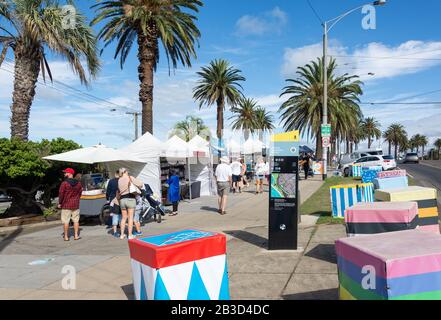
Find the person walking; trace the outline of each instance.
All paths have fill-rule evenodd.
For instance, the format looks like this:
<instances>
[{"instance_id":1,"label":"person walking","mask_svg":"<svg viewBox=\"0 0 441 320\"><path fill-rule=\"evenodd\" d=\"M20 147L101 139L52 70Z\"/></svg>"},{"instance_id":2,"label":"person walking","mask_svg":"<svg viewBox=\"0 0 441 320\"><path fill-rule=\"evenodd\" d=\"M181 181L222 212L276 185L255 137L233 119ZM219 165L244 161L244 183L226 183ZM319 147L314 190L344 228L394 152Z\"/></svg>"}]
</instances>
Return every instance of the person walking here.
<instances>
[{"instance_id":1,"label":"person walking","mask_svg":"<svg viewBox=\"0 0 441 320\"><path fill-rule=\"evenodd\" d=\"M169 185L167 196L168 196L168 200L173 206L173 210L170 216L174 216L178 215L178 209L180 198L180 179L175 170L171 170L169 176L169 177L166 183Z\"/></svg>"},{"instance_id":2,"label":"person walking","mask_svg":"<svg viewBox=\"0 0 441 320\"><path fill-rule=\"evenodd\" d=\"M247 177L247 165L246 165L244 160L242 159L241 158L240 162L242 166L241 174L242 180L242 185L244 188L248 188L249 186L248 180Z\"/></svg>"},{"instance_id":3,"label":"person walking","mask_svg":"<svg viewBox=\"0 0 441 320\"><path fill-rule=\"evenodd\" d=\"M263 158L260 158L255 168L256 180L256 195L260 193L263 193L263 185L265 178L266 170L266 166L264 161Z\"/></svg>"},{"instance_id":4,"label":"person walking","mask_svg":"<svg viewBox=\"0 0 441 320\"><path fill-rule=\"evenodd\" d=\"M109 180L106 191L106 198L111 208L112 222L113 236L119 238L121 235L121 233L118 233L118 227L121 221L121 212L119 204L117 200L118 186L118 181L120 177L119 169L117 170L113 179Z\"/></svg>"},{"instance_id":5,"label":"person walking","mask_svg":"<svg viewBox=\"0 0 441 320\"><path fill-rule=\"evenodd\" d=\"M65 179L62 183L59 190L59 201L58 208L61 209L61 220L64 226L64 241L70 241L69 227L71 219L74 224L74 240L80 240L79 233L80 209L80 198L81 198L83 189L80 182L74 178L75 170L71 168L68 168L63 171Z\"/></svg>"},{"instance_id":6,"label":"person walking","mask_svg":"<svg viewBox=\"0 0 441 320\"><path fill-rule=\"evenodd\" d=\"M229 159L226 157L221 157L221 163L217 167L215 172L215 176L217 185L219 199L218 200L219 208L218 212L222 215L226 215L226 210L228 193L232 183L232 172L231 168L229 164Z\"/></svg>"},{"instance_id":7,"label":"person walking","mask_svg":"<svg viewBox=\"0 0 441 320\"><path fill-rule=\"evenodd\" d=\"M126 168L122 168L118 171L120 172L120 177L118 181L118 196L121 209L122 218L121 221L121 234L120 239L122 240L126 238L125 231L125 227L128 219L128 239L134 239L135 237L133 234L134 219L134 215L136 206L136 196L141 193L141 189L143 186L143 182L131 176Z\"/></svg>"},{"instance_id":8,"label":"person walking","mask_svg":"<svg viewBox=\"0 0 441 320\"><path fill-rule=\"evenodd\" d=\"M233 190L234 193L239 192L241 192L241 185L242 176L241 178L242 168L242 164L237 160L236 160L231 163L232 176Z\"/></svg>"},{"instance_id":9,"label":"person walking","mask_svg":"<svg viewBox=\"0 0 441 320\"><path fill-rule=\"evenodd\" d=\"M309 176L309 172L311 167L311 158L310 154L307 153L304 157L303 160L303 167L305 174L305 180L307 180Z\"/></svg>"}]
</instances>

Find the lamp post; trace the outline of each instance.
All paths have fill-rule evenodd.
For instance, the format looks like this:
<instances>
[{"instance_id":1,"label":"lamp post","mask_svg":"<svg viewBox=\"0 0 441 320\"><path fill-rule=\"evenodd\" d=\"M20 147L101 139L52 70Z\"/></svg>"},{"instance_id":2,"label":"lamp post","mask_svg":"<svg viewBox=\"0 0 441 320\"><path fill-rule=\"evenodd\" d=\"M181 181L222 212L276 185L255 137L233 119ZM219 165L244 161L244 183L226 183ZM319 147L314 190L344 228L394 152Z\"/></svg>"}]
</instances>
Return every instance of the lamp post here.
<instances>
[{"instance_id":1,"label":"lamp post","mask_svg":"<svg viewBox=\"0 0 441 320\"><path fill-rule=\"evenodd\" d=\"M323 27L324 34L323 35L323 87L323 114L322 125L328 125L328 71L327 62L328 38L328 34L333 27L341 20L352 13L362 8L367 5L372 4L375 6L381 6L386 4L387 0L379 0L374 2L363 5L350 10L335 18L324 22ZM323 146L323 156L324 167L323 176L323 180L327 180L328 152L328 147Z\"/></svg>"}]
</instances>

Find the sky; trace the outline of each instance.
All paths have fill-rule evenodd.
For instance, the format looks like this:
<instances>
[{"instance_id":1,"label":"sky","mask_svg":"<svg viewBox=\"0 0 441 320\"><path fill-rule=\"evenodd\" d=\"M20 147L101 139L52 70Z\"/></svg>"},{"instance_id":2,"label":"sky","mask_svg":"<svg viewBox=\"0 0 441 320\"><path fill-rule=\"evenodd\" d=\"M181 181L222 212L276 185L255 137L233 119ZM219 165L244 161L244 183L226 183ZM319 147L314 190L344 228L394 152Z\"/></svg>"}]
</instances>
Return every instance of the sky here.
<instances>
[{"instance_id":1,"label":"sky","mask_svg":"<svg viewBox=\"0 0 441 320\"><path fill-rule=\"evenodd\" d=\"M154 135L165 141L172 126L189 115L201 117L214 133L216 128L216 107L199 109L199 105L192 99L192 90L197 80L196 72L214 59L222 58L230 61L247 79L243 86L245 95L255 99L275 116L278 132L282 130L277 111L287 97L279 97L287 79L296 77L296 68L322 55L322 32L321 20L330 20L351 9L366 3L358 0L309 0L318 14L318 18L306 0L205 0L196 22L202 34L197 52L198 59L193 60L191 69L181 67L169 73L166 56L162 52L155 78L154 103ZM376 8L376 30L365 30L362 23L367 20L361 9L344 18L329 32L329 54L337 59L341 73L359 74L364 83L362 102L404 102L424 104L400 105L380 105L362 104L365 117L375 117L381 124L383 131L394 121L403 124L410 135L418 133L427 135L431 143L437 138L441 138L441 104L426 104L428 102L441 102L441 22L439 18L441 0L414 1L408 0L389 0L386 6ZM141 111L141 105L138 99L137 46L133 48L125 66L121 69L118 60L113 60L115 45L105 48L102 57L102 69L98 77L87 87L81 85L66 63L59 56L49 55L50 65L57 83L38 84L36 98L31 110L30 140L50 139L61 136L87 146L100 143L117 148L129 144L134 138L133 118L125 113L130 110ZM10 106L12 99L13 77L13 56L9 52L8 59L0 71L0 137L10 137ZM91 19L94 13L89 7L96 1L77 1L81 10ZM64 84L107 101L88 101ZM226 130L226 139L237 137L237 133ZM314 145L314 141L304 136L303 143ZM229 111L225 117L227 125L231 123ZM374 146L381 146L380 140Z\"/></svg>"}]
</instances>

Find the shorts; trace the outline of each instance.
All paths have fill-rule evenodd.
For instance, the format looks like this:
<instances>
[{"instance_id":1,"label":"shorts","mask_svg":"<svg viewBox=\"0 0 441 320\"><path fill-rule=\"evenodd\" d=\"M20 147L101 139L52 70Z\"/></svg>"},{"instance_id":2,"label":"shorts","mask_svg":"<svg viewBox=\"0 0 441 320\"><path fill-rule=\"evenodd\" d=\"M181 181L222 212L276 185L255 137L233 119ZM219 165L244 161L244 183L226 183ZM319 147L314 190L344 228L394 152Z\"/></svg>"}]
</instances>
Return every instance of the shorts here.
<instances>
[{"instance_id":1,"label":"shorts","mask_svg":"<svg viewBox=\"0 0 441 320\"><path fill-rule=\"evenodd\" d=\"M62 223L66 225L70 223L71 219L73 223L79 223L80 219L80 211L79 209L75 210L62 209L61 212L61 219Z\"/></svg>"},{"instance_id":2,"label":"shorts","mask_svg":"<svg viewBox=\"0 0 441 320\"><path fill-rule=\"evenodd\" d=\"M219 182L217 183L218 195L221 197L225 196L229 194L230 187L230 183L228 182Z\"/></svg>"},{"instance_id":3,"label":"shorts","mask_svg":"<svg viewBox=\"0 0 441 320\"><path fill-rule=\"evenodd\" d=\"M240 175L233 175L232 178L233 183L241 182L242 180L242 176Z\"/></svg>"},{"instance_id":4,"label":"shorts","mask_svg":"<svg viewBox=\"0 0 441 320\"><path fill-rule=\"evenodd\" d=\"M120 223L122 219L122 215L120 214L113 214L112 219L112 226L118 226Z\"/></svg>"},{"instance_id":5,"label":"shorts","mask_svg":"<svg viewBox=\"0 0 441 320\"><path fill-rule=\"evenodd\" d=\"M265 179L265 175L257 175L256 178L258 180L264 180Z\"/></svg>"},{"instance_id":6,"label":"shorts","mask_svg":"<svg viewBox=\"0 0 441 320\"><path fill-rule=\"evenodd\" d=\"M135 209L137 204L137 203L136 199L132 198L125 198L120 200L120 204L121 210Z\"/></svg>"}]
</instances>

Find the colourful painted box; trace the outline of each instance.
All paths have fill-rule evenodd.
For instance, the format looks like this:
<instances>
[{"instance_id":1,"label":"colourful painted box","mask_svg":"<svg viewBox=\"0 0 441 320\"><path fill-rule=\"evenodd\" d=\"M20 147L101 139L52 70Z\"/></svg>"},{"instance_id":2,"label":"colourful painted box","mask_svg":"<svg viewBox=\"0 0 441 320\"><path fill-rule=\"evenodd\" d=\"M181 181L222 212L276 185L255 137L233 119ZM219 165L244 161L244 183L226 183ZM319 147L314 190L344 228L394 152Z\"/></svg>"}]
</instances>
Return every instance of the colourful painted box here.
<instances>
[{"instance_id":1,"label":"colourful painted box","mask_svg":"<svg viewBox=\"0 0 441 320\"><path fill-rule=\"evenodd\" d=\"M135 295L137 300L230 300L226 251L226 235L195 230L185 230L179 232L133 240L129 240L129 245L132 268Z\"/></svg>"},{"instance_id":2,"label":"colourful painted box","mask_svg":"<svg viewBox=\"0 0 441 320\"><path fill-rule=\"evenodd\" d=\"M357 203L362 202L374 202L374 188L372 182L367 184L344 185L334 186L330 188L332 213L334 218L344 218L344 214L346 209L352 206Z\"/></svg>"},{"instance_id":3,"label":"colourful painted box","mask_svg":"<svg viewBox=\"0 0 441 320\"><path fill-rule=\"evenodd\" d=\"M401 176L403 177L383 178L375 178L373 182L376 189L387 190L392 189L396 189L405 188L409 186L408 180L408 176Z\"/></svg>"},{"instance_id":4,"label":"colourful painted box","mask_svg":"<svg viewBox=\"0 0 441 320\"><path fill-rule=\"evenodd\" d=\"M393 170L391 171L387 171L379 172L377 175L379 179L391 178L398 177L406 177L407 175L407 174L406 170Z\"/></svg>"},{"instance_id":5,"label":"colourful painted box","mask_svg":"<svg viewBox=\"0 0 441 320\"><path fill-rule=\"evenodd\" d=\"M437 198L437 190L432 188L427 188L415 186L405 188L386 190L377 190L375 193L375 199L379 201L395 202L406 201L418 202L419 219L418 220L418 228L421 229L434 232L440 234L439 223L439 218Z\"/></svg>"},{"instance_id":6,"label":"colourful painted box","mask_svg":"<svg viewBox=\"0 0 441 320\"><path fill-rule=\"evenodd\" d=\"M356 236L392 232L415 229L418 225L418 206L416 202L378 202L374 203L359 203L347 209L345 215L346 228L348 236Z\"/></svg>"},{"instance_id":7,"label":"colourful painted box","mask_svg":"<svg viewBox=\"0 0 441 320\"><path fill-rule=\"evenodd\" d=\"M365 183L373 183L374 181L377 177L378 172L375 170L367 170L362 173L362 182Z\"/></svg>"},{"instance_id":8,"label":"colourful painted box","mask_svg":"<svg viewBox=\"0 0 441 320\"><path fill-rule=\"evenodd\" d=\"M338 263L340 299L345 300L441 300L441 236L417 230L409 230L365 236L341 239L336 242L336 250Z\"/></svg>"}]
</instances>

